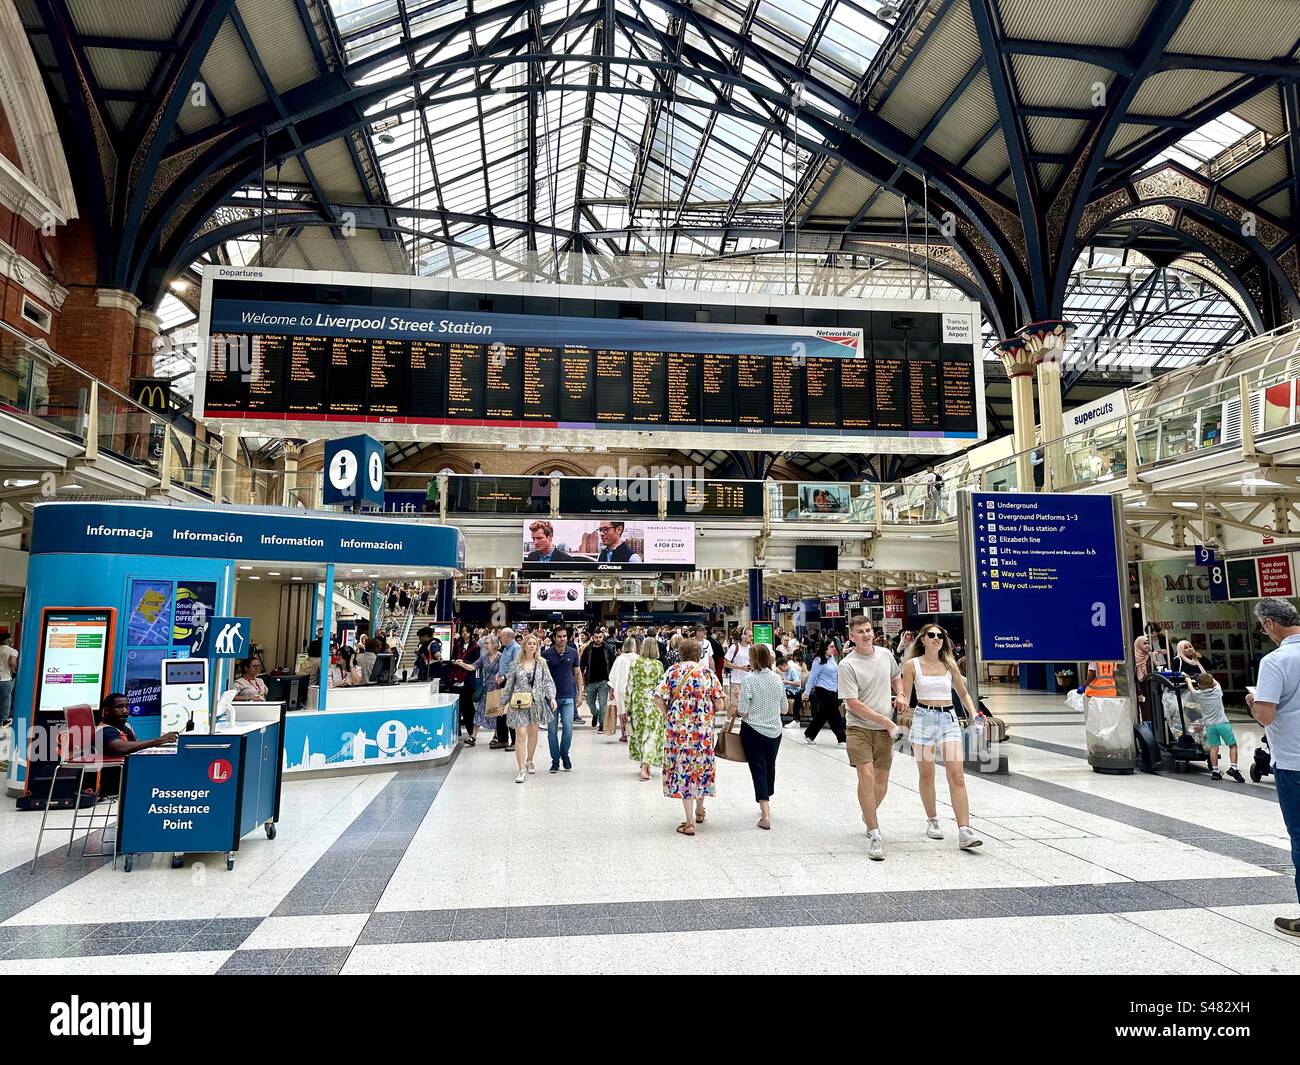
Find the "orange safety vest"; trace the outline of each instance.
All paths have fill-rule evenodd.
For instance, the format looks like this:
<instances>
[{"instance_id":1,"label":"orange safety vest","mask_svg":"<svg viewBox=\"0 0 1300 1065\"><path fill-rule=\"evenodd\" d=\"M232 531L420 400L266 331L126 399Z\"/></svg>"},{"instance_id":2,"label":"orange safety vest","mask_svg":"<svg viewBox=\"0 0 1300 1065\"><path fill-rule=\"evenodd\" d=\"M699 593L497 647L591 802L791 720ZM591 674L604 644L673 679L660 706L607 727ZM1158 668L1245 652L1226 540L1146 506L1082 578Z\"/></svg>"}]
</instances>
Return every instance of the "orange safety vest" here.
<instances>
[{"instance_id":1,"label":"orange safety vest","mask_svg":"<svg viewBox=\"0 0 1300 1065\"><path fill-rule=\"evenodd\" d=\"M1116 668L1116 664L1112 662L1097 662L1097 674L1088 684L1084 694L1089 697L1117 697L1117 689L1114 677Z\"/></svg>"}]
</instances>

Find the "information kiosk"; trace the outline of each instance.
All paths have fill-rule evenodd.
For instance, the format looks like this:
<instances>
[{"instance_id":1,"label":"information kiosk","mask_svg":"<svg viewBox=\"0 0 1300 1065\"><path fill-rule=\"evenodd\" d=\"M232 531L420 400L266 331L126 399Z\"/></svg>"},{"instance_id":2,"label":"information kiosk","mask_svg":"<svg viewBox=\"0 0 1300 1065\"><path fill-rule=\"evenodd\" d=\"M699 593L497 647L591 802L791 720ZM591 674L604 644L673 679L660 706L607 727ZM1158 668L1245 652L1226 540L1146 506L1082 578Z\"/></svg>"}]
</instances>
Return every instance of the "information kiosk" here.
<instances>
[{"instance_id":1,"label":"information kiosk","mask_svg":"<svg viewBox=\"0 0 1300 1065\"><path fill-rule=\"evenodd\" d=\"M229 664L194 659L195 633L209 619L236 614L252 618L251 642L277 649L278 663L290 676L315 624L331 633L335 570L349 579L446 578L463 571L464 539L456 528L430 523L353 517L286 508L134 503L47 502L34 507L25 629L48 632L44 657L22 656L16 690L34 694L14 705L15 743L7 780L11 795L26 795L34 713L57 717L67 705L98 704L107 691L123 691L130 701L130 725L140 740L195 724L171 753L134 756L127 776L139 785L164 767L180 781L164 790L223 790L206 773L216 761L247 765L274 748L280 770L342 769L399 758L449 756L457 738L455 697L438 694L430 685L371 685L336 692L329 687L327 659L317 694L286 715L279 701L259 719L249 703L233 704L234 723L210 729L211 692L230 687ZM122 804L125 838L145 829L134 789ZM218 738L233 745L220 757L205 758ZM238 809L273 820L252 798ZM261 788L246 777L231 777L237 787ZM292 618L280 603L291 598L297 605ZM231 851L236 834L216 849ZM185 842L173 849L192 850L197 844Z\"/></svg>"}]
</instances>

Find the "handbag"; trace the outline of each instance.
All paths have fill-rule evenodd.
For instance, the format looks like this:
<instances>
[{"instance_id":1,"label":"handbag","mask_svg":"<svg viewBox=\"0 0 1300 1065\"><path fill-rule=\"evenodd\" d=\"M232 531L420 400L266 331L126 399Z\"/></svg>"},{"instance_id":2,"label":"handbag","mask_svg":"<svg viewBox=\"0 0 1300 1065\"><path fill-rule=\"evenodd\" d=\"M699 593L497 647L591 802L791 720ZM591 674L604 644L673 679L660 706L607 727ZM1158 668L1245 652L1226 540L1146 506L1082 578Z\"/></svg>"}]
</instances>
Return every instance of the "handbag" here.
<instances>
[{"instance_id":1,"label":"handbag","mask_svg":"<svg viewBox=\"0 0 1300 1065\"><path fill-rule=\"evenodd\" d=\"M502 694L500 689L491 689L486 693L485 702L484 717L492 717L499 716L501 712L501 696Z\"/></svg>"},{"instance_id":2,"label":"handbag","mask_svg":"<svg viewBox=\"0 0 1300 1065\"><path fill-rule=\"evenodd\" d=\"M724 727L716 736L714 746L715 755L725 760L743 763L747 763L747 757L740 734L731 732L731 727L733 719L729 718Z\"/></svg>"},{"instance_id":3,"label":"handbag","mask_svg":"<svg viewBox=\"0 0 1300 1065\"><path fill-rule=\"evenodd\" d=\"M533 695L531 690L526 692L514 692L511 696L509 705L511 710L531 710L533 703ZM535 664L530 675L530 688L535 684L537 665Z\"/></svg>"}]
</instances>

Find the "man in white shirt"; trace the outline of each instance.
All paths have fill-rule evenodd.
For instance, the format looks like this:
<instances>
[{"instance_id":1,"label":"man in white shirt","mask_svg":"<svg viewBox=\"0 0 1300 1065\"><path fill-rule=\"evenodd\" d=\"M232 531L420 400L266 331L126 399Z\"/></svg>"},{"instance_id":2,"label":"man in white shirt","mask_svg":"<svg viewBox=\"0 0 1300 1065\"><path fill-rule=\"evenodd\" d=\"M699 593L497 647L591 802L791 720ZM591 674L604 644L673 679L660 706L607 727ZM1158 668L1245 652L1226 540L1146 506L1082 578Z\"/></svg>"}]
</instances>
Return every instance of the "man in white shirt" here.
<instances>
[{"instance_id":1,"label":"man in white shirt","mask_svg":"<svg viewBox=\"0 0 1300 1065\"><path fill-rule=\"evenodd\" d=\"M864 821L869 831L868 857L877 861L885 859L876 810L886 795L894 742L904 733L894 720L895 710L903 706L901 672L899 665L890 651L875 644L874 628L870 618L859 616L850 621L849 632L855 648L841 660L838 672L838 694L844 705L848 755L857 775L857 794Z\"/></svg>"},{"instance_id":2,"label":"man in white shirt","mask_svg":"<svg viewBox=\"0 0 1300 1065\"><path fill-rule=\"evenodd\" d=\"M712 659L712 647L708 638L707 629L704 625L697 625L695 632L695 638L700 642L700 654L699 661L701 665L717 674L720 672L720 668L715 668Z\"/></svg>"},{"instance_id":3,"label":"man in white shirt","mask_svg":"<svg viewBox=\"0 0 1300 1065\"><path fill-rule=\"evenodd\" d=\"M1278 646L1260 662L1255 693L1245 698L1252 716L1265 727L1272 758L1278 800L1291 843L1292 859L1295 869L1297 897L1300 897L1300 615L1287 599L1267 598L1256 603L1255 613L1265 633ZM1300 918L1277 917L1274 923L1276 931L1300 938Z\"/></svg>"},{"instance_id":4,"label":"man in white shirt","mask_svg":"<svg viewBox=\"0 0 1300 1065\"><path fill-rule=\"evenodd\" d=\"M10 643L9 633L0 633L0 727L8 725L12 717L13 692L17 668L18 652Z\"/></svg>"}]
</instances>

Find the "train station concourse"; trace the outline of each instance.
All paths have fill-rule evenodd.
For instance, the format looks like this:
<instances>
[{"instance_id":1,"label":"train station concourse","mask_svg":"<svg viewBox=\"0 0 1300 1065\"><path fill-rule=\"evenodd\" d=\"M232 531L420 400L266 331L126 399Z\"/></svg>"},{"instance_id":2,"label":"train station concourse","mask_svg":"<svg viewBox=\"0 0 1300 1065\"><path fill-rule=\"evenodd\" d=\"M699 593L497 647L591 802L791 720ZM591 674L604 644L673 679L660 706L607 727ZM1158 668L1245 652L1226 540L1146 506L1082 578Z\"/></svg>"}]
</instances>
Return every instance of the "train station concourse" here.
<instances>
[{"instance_id":1,"label":"train station concourse","mask_svg":"<svg viewBox=\"0 0 1300 1065\"><path fill-rule=\"evenodd\" d=\"M1281 0L0 0L0 908L0 970L35 998L14 1015L52 1036L184 1037L169 977L212 975L771 975L1109 977L1095 991L1021 982L1028 1002L1090 1001L1080 1039L1252 1040L1282 1030L1280 977L1300 971L1300 6ZM373 1000L323 984L316 1003L353 1010Z\"/></svg>"}]
</instances>

